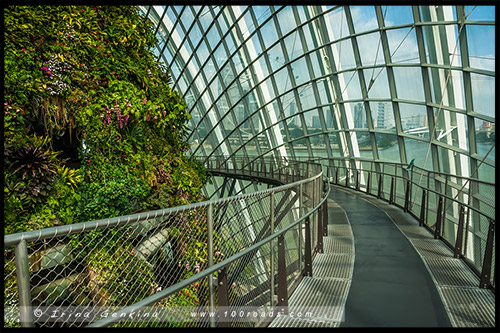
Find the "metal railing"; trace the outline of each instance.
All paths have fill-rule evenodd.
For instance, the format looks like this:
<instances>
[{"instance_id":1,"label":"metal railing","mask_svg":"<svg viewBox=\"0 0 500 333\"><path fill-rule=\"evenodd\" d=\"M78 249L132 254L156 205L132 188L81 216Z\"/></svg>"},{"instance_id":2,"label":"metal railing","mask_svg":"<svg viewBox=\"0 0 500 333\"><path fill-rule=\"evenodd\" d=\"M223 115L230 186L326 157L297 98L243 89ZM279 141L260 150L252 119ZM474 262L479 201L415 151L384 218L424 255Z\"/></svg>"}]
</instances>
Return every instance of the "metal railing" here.
<instances>
[{"instance_id":1,"label":"metal railing","mask_svg":"<svg viewBox=\"0 0 500 333\"><path fill-rule=\"evenodd\" d=\"M323 165L332 184L343 186L370 194L397 206L408 212L418 220L420 224L430 230L434 235L434 239L440 239L453 250L455 258L462 258L480 279L479 287L495 289L495 184L477 179L430 171L415 166L409 167L400 163L360 160L362 159L322 158L312 160Z\"/></svg>"},{"instance_id":2,"label":"metal railing","mask_svg":"<svg viewBox=\"0 0 500 333\"><path fill-rule=\"evenodd\" d=\"M326 190L320 164L267 158L251 161L235 158L215 157L206 159L206 166L210 170L269 180L281 185L267 190L183 206L9 235L4 236L4 294L5 326L76 327L80 326L161 327L255 326L264 324L273 318L231 316L239 308L286 312L288 297L304 275L311 275L312 257L322 250L322 236L326 229Z\"/></svg>"}]
</instances>

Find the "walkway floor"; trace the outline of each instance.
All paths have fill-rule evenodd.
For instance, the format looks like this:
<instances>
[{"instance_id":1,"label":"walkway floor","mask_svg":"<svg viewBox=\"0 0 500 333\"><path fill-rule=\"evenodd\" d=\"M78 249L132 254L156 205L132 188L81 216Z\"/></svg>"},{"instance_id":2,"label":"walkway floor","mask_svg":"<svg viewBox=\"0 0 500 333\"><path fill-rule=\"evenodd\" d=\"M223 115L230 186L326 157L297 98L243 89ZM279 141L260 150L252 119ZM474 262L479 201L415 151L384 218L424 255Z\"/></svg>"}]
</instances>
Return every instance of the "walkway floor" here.
<instances>
[{"instance_id":1,"label":"walkway floor","mask_svg":"<svg viewBox=\"0 0 500 333\"><path fill-rule=\"evenodd\" d=\"M356 195L332 187L331 196L338 204L344 208L351 224L355 242L355 262L351 288L347 300L345 311L345 320L340 327L451 327L450 323L439 294L433 281L420 257L412 245L396 226L385 212Z\"/></svg>"},{"instance_id":2,"label":"walkway floor","mask_svg":"<svg viewBox=\"0 0 500 333\"><path fill-rule=\"evenodd\" d=\"M495 327L495 296L490 290L478 288L479 279L465 264L461 259L455 259L450 249L442 241L437 240L410 215L401 209L367 194L332 185L328 204L329 214L328 237L324 237L324 253L316 255L313 261L313 276L304 278L289 299L289 310L294 311L309 306L324 311L309 318L286 316L276 318L268 327Z\"/></svg>"}]
</instances>

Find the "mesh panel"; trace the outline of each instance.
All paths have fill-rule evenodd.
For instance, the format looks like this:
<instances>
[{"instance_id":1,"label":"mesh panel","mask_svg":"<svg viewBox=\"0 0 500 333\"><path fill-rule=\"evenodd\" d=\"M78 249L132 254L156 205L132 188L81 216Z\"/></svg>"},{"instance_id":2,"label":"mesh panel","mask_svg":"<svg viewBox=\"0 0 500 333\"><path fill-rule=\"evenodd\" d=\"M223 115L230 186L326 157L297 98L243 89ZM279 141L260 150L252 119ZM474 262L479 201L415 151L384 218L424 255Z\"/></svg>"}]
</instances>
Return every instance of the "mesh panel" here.
<instances>
[{"instance_id":1,"label":"mesh panel","mask_svg":"<svg viewBox=\"0 0 500 333\"><path fill-rule=\"evenodd\" d=\"M44 238L41 231L36 241L27 240L27 246L31 301L37 327L83 327L102 318L103 312L111 314L126 307L130 307L168 288L174 291L155 303L137 310L133 316L122 318L111 326L120 327L210 327L215 320L201 315L209 310L211 294L208 275L193 280L187 287L177 287L179 283L209 268L210 257L216 264L251 247L271 235L271 210L274 209L274 230L278 231L289 226L300 218L299 206L306 212L312 211L322 198L322 182L316 179L321 175L321 166L315 164L284 162L271 159L260 159L244 168L256 171L270 180L274 178L295 181L308 175L315 176L315 180L302 181L302 185L287 186L180 208L174 208L107 220L106 225L95 221L73 226L80 231L51 232L43 229ZM275 274L275 286L278 285L277 272L278 253L275 239L273 248L269 242L227 265L229 305L233 307L247 306L263 308L271 306L271 271ZM18 292L14 246L6 246L5 251L4 275L5 287L5 326L19 326ZM298 225L284 234L287 287L299 276L299 242L303 253L304 239L299 240ZM218 158L213 162L219 171L241 166L244 161L236 159L228 162ZM68 315L75 309L84 309L91 316L83 318ZM209 224L210 218L212 222L213 252L209 251ZM255 321L234 322L236 326L253 326ZM217 289L214 284L214 302L218 304ZM271 270L271 251L274 257L274 266ZM217 271L213 276L213 281L217 281ZM54 313L66 315L50 317ZM316 213L312 225L317 223Z\"/></svg>"}]
</instances>

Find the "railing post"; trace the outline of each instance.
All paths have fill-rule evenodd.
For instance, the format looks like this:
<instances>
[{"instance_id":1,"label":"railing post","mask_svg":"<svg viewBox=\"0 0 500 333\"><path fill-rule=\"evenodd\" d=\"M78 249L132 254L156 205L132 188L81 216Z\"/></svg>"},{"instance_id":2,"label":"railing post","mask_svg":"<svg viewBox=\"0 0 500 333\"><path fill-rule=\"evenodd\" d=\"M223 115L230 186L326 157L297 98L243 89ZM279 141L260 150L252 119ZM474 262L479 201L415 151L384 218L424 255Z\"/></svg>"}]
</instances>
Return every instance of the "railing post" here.
<instances>
[{"instance_id":1,"label":"railing post","mask_svg":"<svg viewBox=\"0 0 500 333\"><path fill-rule=\"evenodd\" d=\"M380 199L382 195L382 174L379 174L378 189L377 197Z\"/></svg>"},{"instance_id":2,"label":"railing post","mask_svg":"<svg viewBox=\"0 0 500 333\"><path fill-rule=\"evenodd\" d=\"M323 236L328 236L328 204L326 199L323 204Z\"/></svg>"},{"instance_id":3,"label":"railing post","mask_svg":"<svg viewBox=\"0 0 500 333\"><path fill-rule=\"evenodd\" d=\"M454 257L459 259L462 253L463 239L464 219L464 214L465 216L464 210L464 206L460 205L459 221L458 224L456 240L454 252Z\"/></svg>"},{"instance_id":4,"label":"railing post","mask_svg":"<svg viewBox=\"0 0 500 333\"><path fill-rule=\"evenodd\" d=\"M346 174L345 183L345 187L348 188L349 186L349 170L350 169L346 168Z\"/></svg>"},{"instance_id":5,"label":"railing post","mask_svg":"<svg viewBox=\"0 0 500 333\"><path fill-rule=\"evenodd\" d=\"M437 216L435 226L434 238L437 239L439 239L441 235L441 229L443 202L442 196L440 196L439 199L438 205Z\"/></svg>"},{"instance_id":6,"label":"railing post","mask_svg":"<svg viewBox=\"0 0 500 333\"><path fill-rule=\"evenodd\" d=\"M286 272L285 251L284 238L284 234L280 234L278 237L278 312L281 312L283 314L288 314L288 300L287 285Z\"/></svg>"},{"instance_id":7,"label":"railing post","mask_svg":"<svg viewBox=\"0 0 500 333\"><path fill-rule=\"evenodd\" d=\"M367 188L366 190L367 194L370 194L370 182L371 172L368 172L367 179Z\"/></svg>"},{"instance_id":8,"label":"railing post","mask_svg":"<svg viewBox=\"0 0 500 333\"><path fill-rule=\"evenodd\" d=\"M230 317L224 316L224 312L227 311L229 312L229 298L228 289L227 272L227 268L225 267L219 271L218 278L218 308L219 318L226 318L226 320L219 320L219 327L231 327L231 322Z\"/></svg>"},{"instance_id":9,"label":"railing post","mask_svg":"<svg viewBox=\"0 0 500 333\"><path fill-rule=\"evenodd\" d=\"M17 281L18 288L19 302L20 323L21 327L34 327L33 315L31 307L31 297L29 267L27 245L26 241L23 240L15 246L15 257Z\"/></svg>"},{"instance_id":10,"label":"railing post","mask_svg":"<svg viewBox=\"0 0 500 333\"><path fill-rule=\"evenodd\" d=\"M492 265L492 259L494 243L495 223L493 220L489 219L489 227L487 239L486 247L484 255L482 270L481 275L480 288L488 288L491 282L490 281Z\"/></svg>"},{"instance_id":11,"label":"railing post","mask_svg":"<svg viewBox=\"0 0 500 333\"><path fill-rule=\"evenodd\" d=\"M303 238L302 229L302 223L298 223L298 254L299 272L301 271L302 259L302 236ZM299 211L298 218L301 218L303 213L303 185L302 182L299 186Z\"/></svg>"},{"instance_id":12,"label":"railing post","mask_svg":"<svg viewBox=\"0 0 500 333\"><path fill-rule=\"evenodd\" d=\"M213 242L213 204L209 204L207 212L207 230L208 238L207 242L208 252L208 267L213 266L213 255L214 251ZM211 312L214 312L215 302L213 277L212 274L208 276L209 284L209 307ZM210 321L210 326L215 328L215 318L211 316Z\"/></svg>"},{"instance_id":13,"label":"railing post","mask_svg":"<svg viewBox=\"0 0 500 333\"><path fill-rule=\"evenodd\" d=\"M391 186L390 190L389 203L392 204L394 203L394 177L391 177Z\"/></svg>"},{"instance_id":14,"label":"railing post","mask_svg":"<svg viewBox=\"0 0 500 333\"><path fill-rule=\"evenodd\" d=\"M424 189L422 189L422 198L421 205L420 218L419 225L422 226L425 224L426 208L426 190Z\"/></svg>"},{"instance_id":15,"label":"railing post","mask_svg":"<svg viewBox=\"0 0 500 333\"><path fill-rule=\"evenodd\" d=\"M338 185L338 179L339 167L336 168L335 179L335 185Z\"/></svg>"},{"instance_id":16,"label":"railing post","mask_svg":"<svg viewBox=\"0 0 500 333\"><path fill-rule=\"evenodd\" d=\"M446 176L445 183L443 209L442 214L443 218L442 219L441 233L444 237L444 235L446 231L445 224L446 226L446 222L447 208L446 210L447 205L447 201L448 183L448 176Z\"/></svg>"},{"instance_id":17,"label":"railing post","mask_svg":"<svg viewBox=\"0 0 500 333\"><path fill-rule=\"evenodd\" d=\"M274 240L271 240L270 245L270 287L271 285L270 294L270 298L271 296L270 303L271 307L274 307L275 290L274 271L275 273L274 264ZM270 223L270 235L274 234L274 222L275 218L274 213L274 197L272 193L270 195L270 208L271 212Z\"/></svg>"},{"instance_id":18,"label":"railing post","mask_svg":"<svg viewBox=\"0 0 500 333\"><path fill-rule=\"evenodd\" d=\"M356 190L359 190L359 175L360 173L357 169L356 171Z\"/></svg>"},{"instance_id":19,"label":"railing post","mask_svg":"<svg viewBox=\"0 0 500 333\"><path fill-rule=\"evenodd\" d=\"M310 224L309 215L305 220L305 241L304 262L305 265L304 270L304 276L312 276L312 266L311 245L311 239Z\"/></svg>"},{"instance_id":20,"label":"railing post","mask_svg":"<svg viewBox=\"0 0 500 333\"><path fill-rule=\"evenodd\" d=\"M323 228L322 224L323 220L323 205L322 205L318 208L317 225L317 252L319 253L323 253L323 239L322 241L323 235Z\"/></svg>"},{"instance_id":21,"label":"railing post","mask_svg":"<svg viewBox=\"0 0 500 333\"><path fill-rule=\"evenodd\" d=\"M407 180L406 189L405 197L404 212L407 212L408 210L409 204L410 186L410 182L411 181Z\"/></svg>"}]
</instances>

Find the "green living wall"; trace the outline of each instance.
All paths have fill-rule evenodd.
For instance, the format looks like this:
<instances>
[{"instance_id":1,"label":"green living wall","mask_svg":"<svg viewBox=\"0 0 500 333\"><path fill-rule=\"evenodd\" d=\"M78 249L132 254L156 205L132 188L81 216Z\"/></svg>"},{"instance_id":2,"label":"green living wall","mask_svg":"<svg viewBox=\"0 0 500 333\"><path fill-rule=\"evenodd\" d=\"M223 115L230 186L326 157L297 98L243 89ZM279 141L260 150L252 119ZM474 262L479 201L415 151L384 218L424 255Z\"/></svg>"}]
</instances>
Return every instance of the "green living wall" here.
<instances>
[{"instance_id":1,"label":"green living wall","mask_svg":"<svg viewBox=\"0 0 500 333\"><path fill-rule=\"evenodd\" d=\"M170 89L168 69L156 59L153 51L156 41L151 22L142 17L134 6L11 6L4 8L4 69L4 230L7 234L130 214L137 212L187 204L203 200L201 188L208 179L202 164L186 156L189 146L186 141L188 114L186 104L179 93ZM53 292L50 283L31 290L33 305L105 305L126 306L195 273L207 264L200 254L207 252L207 244L193 241L206 234L206 225L201 212L196 216L183 216L183 224L168 228L169 241L176 245L171 256L167 258L161 249L146 258L136 257L134 239L122 229L98 230L70 236L60 242L58 251L72 251L72 260L78 260L85 269L71 278L61 278L67 284ZM17 283L14 268L14 251L10 248L5 250L4 282L5 307L17 304ZM197 283L162 301L163 305L194 305L201 301L202 294ZM49 245L46 250L29 253L32 269L44 261L37 259L51 250ZM5 326L18 326L18 322L12 319Z\"/></svg>"},{"instance_id":2,"label":"green living wall","mask_svg":"<svg viewBox=\"0 0 500 333\"><path fill-rule=\"evenodd\" d=\"M140 16L137 8L132 6L12 6L4 8L5 25L4 152L4 172L5 234L128 214L145 209L154 209L192 203L203 199L200 190L206 179L203 167L184 155L190 149L185 140L187 129L185 123L190 117L186 110L187 105L178 92L170 89L168 69L157 61L152 51L156 41L151 23Z\"/></svg>"}]
</instances>

